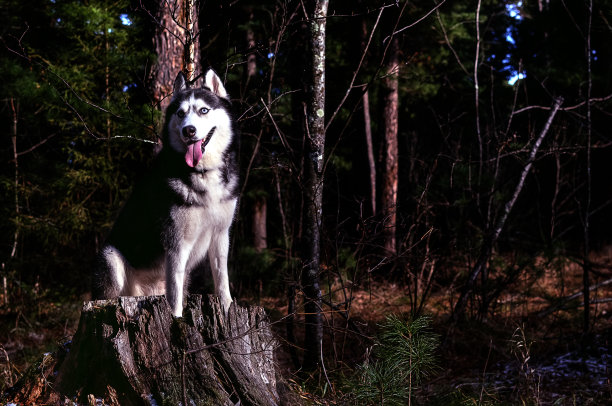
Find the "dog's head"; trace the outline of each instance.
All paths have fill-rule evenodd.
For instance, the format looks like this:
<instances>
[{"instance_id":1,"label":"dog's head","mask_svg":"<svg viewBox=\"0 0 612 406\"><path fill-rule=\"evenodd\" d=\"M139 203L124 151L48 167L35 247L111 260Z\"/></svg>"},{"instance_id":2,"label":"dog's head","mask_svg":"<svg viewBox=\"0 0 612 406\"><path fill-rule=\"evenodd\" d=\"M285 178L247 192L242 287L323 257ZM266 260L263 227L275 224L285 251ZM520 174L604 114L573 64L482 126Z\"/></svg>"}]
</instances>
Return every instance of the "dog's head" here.
<instances>
[{"instance_id":1,"label":"dog's head","mask_svg":"<svg viewBox=\"0 0 612 406\"><path fill-rule=\"evenodd\" d=\"M225 152L232 142L232 127L229 97L220 79L213 70L208 70L205 75L203 88L191 88L182 72L177 75L174 85L173 97L166 114L166 141L172 149L179 153L184 154L185 164L193 168L206 169L213 169L220 166Z\"/></svg>"}]
</instances>

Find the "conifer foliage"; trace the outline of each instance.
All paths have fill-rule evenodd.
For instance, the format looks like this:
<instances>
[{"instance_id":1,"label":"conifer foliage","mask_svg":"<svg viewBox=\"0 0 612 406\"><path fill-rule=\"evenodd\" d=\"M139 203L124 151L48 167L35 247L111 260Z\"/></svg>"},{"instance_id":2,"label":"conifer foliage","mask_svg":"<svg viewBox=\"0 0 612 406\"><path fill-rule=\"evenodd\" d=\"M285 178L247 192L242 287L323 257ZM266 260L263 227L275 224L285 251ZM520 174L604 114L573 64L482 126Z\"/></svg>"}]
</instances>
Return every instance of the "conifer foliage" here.
<instances>
[{"instance_id":1,"label":"conifer foliage","mask_svg":"<svg viewBox=\"0 0 612 406\"><path fill-rule=\"evenodd\" d=\"M0 72L4 84L0 89L4 122L9 104L15 106L16 138L14 157L3 159L1 181L6 187L2 190L2 226L19 231L14 239L14 233L1 233L2 246L16 246L15 254L4 269L25 282L56 277L60 269L87 269L89 259L104 235L113 215L123 202L140 167L144 166L155 139L153 125L158 116L149 105L143 80L145 68L153 60L137 17L129 14L129 2L96 0L91 2L71 1L8 2L2 5L2 40ZM67 271L62 283L79 288L87 286L87 275Z\"/></svg>"},{"instance_id":2,"label":"conifer foliage","mask_svg":"<svg viewBox=\"0 0 612 406\"><path fill-rule=\"evenodd\" d=\"M373 349L372 354L357 370L357 376L349 381L347 392L351 392L358 404L369 405L403 405L410 404L413 391L419 386L422 380L432 375L438 369L438 363L436 351L440 343L438 335L431 330L431 317L423 316L407 322L392 314L387 317L380 327L381 331Z\"/></svg>"}]
</instances>

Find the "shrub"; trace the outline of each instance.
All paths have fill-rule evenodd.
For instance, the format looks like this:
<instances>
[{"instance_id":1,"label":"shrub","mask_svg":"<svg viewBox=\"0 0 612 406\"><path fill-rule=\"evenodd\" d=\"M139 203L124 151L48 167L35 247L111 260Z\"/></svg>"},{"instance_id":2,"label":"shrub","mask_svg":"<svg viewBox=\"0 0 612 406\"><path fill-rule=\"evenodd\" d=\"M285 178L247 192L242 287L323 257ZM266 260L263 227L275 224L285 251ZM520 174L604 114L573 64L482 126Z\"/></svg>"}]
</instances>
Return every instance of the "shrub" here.
<instances>
[{"instance_id":1,"label":"shrub","mask_svg":"<svg viewBox=\"0 0 612 406\"><path fill-rule=\"evenodd\" d=\"M439 336L430 329L431 317L423 316L411 321L404 321L395 315L388 315L381 326L381 332L373 348L372 355L357 369L356 374L349 382L347 389L351 391L351 398L359 404L368 405L403 405L410 404L414 391L425 377L429 376L438 368L435 352L439 344Z\"/></svg>"}]
</instances>

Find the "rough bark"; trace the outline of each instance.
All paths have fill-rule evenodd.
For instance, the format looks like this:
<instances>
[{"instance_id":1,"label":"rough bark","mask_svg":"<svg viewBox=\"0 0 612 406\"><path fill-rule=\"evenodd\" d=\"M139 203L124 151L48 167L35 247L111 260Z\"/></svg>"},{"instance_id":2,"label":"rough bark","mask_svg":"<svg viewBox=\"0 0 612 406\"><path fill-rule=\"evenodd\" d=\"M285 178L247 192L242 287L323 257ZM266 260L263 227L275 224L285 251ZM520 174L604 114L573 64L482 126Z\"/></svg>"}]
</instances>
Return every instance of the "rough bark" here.
<instances>
[{"instance_id":1,"label":"rough bark","mask_svg":"<svg viewBox=\"0 0 612 406\"><path fill-rule=\"evenodd\" d=\"M197 66L200 62L198 16L194 1L188 0L184 4L183 0L160 0L155 14L156 28L153 40L157 56L157 61L151 72L152 86L154 101L159 104L161 110L164 111L170 102L174 81L178 72L182 70L191 81L197 72Z\"/></svg>"},{"instance_id":2,"label":"rough bark","mask_svg":"<svg viewBox=\"0 0 612 406\"><path fill-rule=\"evenodd\" d=\"M195 4L194 0L185 0L185 10L184 14L185 22L185 41L183 55L184 60L183 69L188 80L192 81L194 78L196 70L196 64L198 60L196 53L199 48L197 39L198 37L198 24L197 11L195 8Z\"/></svg>"},{"instance_id":3,"label":"rough bark","mask_svg":"<svg viewBox=\"0 0 612 406\"><path fill-rule=\"evenodd\" d=\"M183 45L181 41L184 36L184 30L178 23L182 13L181 1L170 1L160 1L155 16L155 20L157 24L153 40L157 56L156 63L151 72L153 97L156 103L159 103L160 108L163 112L170 102L171 92L172 94L174 80L178 71L182 70L182 65Z\"/></svg>"},{"instance_id":4,"label":"rough bark","mask_svg":"<svg viewBox=\"0 0 612 406\"><path fill-rule=\"evenodd\" d=\"M305 171L307 178L305 192L305 246L304 266L302 276L302 284L306 302L304 307L305 315L305 344L304 367L311 368L320 363L322 352L322 322L321 309L322 303L319 277L320 255L320 234L322 218L322 200L324 176L323 172L325 139L325 55L326 23L328 0L317 0L310 21L310 32L312 89L309 95L309 100L307 110L307 140L306 144Z\"/></svg>"},{"instance_id":5,"label":"rough bark","mask_svg":"<svg viewBox=\"0 0 612 406\"><path fill-rule=\"evenodd\" d=\"M191 295L187 303L182 319L173 318L169 305L163 296L127 297L85 303L77 331L67 349L59 352L54 359L44 359L36 368L29 383L23 379L9 391L5 401L23 404L41 403L58 404L67 399L76 399L80 403L89 403L93 400L99 403L124 405L177 404L252 405L275 405L283 403L278 394L273 351L276 344L263 309L259 307L244 308L233 304L226 317L217 298Z\"/></svg>"},{"instance_id":6,"label":"rough bark","mask_svg":"<svg viewBox=\"0 0 612 406\"><path fill-rule=\"evenodd\" d=\"M399 44L397 38L393 38L390 46L388 59L386 76L384 80L384 124L385 146L385 170L383 182L382 203L381 209L384 217L385 230L384 235L384 247L386 255L395 255L397 251L396 240L397 216L396 217L399 167L398 158L398 110L399 98L398 94L399 88Z\"/></svg>"}]
</instances>

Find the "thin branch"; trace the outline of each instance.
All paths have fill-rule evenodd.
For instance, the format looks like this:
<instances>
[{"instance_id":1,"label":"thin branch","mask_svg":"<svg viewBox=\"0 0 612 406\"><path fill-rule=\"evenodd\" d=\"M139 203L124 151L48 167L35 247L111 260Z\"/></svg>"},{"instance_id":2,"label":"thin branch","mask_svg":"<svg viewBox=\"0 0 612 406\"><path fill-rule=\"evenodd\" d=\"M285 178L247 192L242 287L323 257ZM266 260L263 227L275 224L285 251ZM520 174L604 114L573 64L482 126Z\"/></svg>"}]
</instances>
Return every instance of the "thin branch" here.
<instances>
[{"instance_id":1,"label":"thin branch","mask_svg":"<svg viewBox=\"0 0 612 406\"><path fill-rule=\"evenodd\" d=\"M374 34L382 16L383 8L381 8L378 15L374 25L371 31L366 45L362 53L361 58L359 62L357 67L354 72L350 83L342 99L336 108L334 112L324 128L326 133L331 124L334 120L341 108L344 104L350 93L355 87L354 84L357 76L362 66L371 43Z\"/></svg>"},{"instance_id":2,"label":"thin branch","mask_svg":"<svg viewBox=\"0 0 612 406\"><path fill-rule=\"evenodd\" d=\"M294 156L294 152L293 150L285 138L284 134L282 132L278 126L275 120L268 107L264 101L262 97L261 99L260 99L264 106L265 110L268 114L282 143L286 150L290 152L292 156L293 154Z\"/></svg>"},{"instance_id":3,"label":"thin branch","mask_svg":"<svg viewBox=\"0 0 612 406\"><path fill-rule=\"evenodd\" d=\"M71 105L60 93L58 90L53 87L54 90L56 90L58 95L62 100L76 115L83 125L86 131L92 136L96 139L104 138L98 135L94 134L89 128L86 122L83 118L79 113L76 108Z\"/></svg>"},{"instance_id":4,"label":"thin branch","mask_svg":"<svg viewBox=\"0 0 612 406\"><path fill-rule=\"evenodd\" d=\"M488 237L483 243L479 257L471 271L465 284L462 292L455 306L452 317L455 322L464 315L468 300L468 298L472 291L477 278L486 268L492 253L493 248L497 241L501 232L505 226L508 216L520 194L523 188L526 179L535 160L539 148L549 130L555 116L563 102L563 98L559 97L554 102L552 110L544 127L533 145L529 156L513 193L509 201L507 201L501 214L494 228Z\"/></svg>"},{"instance_id":5,"label":"thin branch","mask_svg":"<svg viewBox=\"0 0 612 406\"><path fill-rule=\"evenodd\" d=\"M569 111L577 109L583 106L588 103L595 103L604 102L612 99L612 93L604 97L594 98L587 99L575 105L561 108L558 110L563 111ZM546 106L532 105L534 106L529 106L516 110L511 114L514 115L530 110L534 109L545 110L551 110L551 106Z\"/></svg>"},{"instance_id":6,"label":"thin branch","mask_svg":"<svg viewBox=\"0 0 612 406\"><path fill-rule=\"evenodd\" d=\"M11 251L10 258L14 259L17 253L17 248L20 232L20 221L19 184L19 165L17 149L18 115L19 105L16 106L14 99L11 96L10 100L10 104L12 115L12 120L11 137L14 161L14 191L15 213L15 229L13 239L13 243Z\"/></svg>"},{"instance_id":7,"label":"thin branch","mask_svg":"<svg viewBox=\"0 0 612 406\"><path fill-rule=\"evenodd\" d=\"M521 192L528 174L529 173L534 162L539 148L547 134L555 116L559 109L563 101L563 97L555 99L552 110L546 123L540 134L532 147L529 157L523 169L518 183L510 200L506 204L503 212L495 228L493 235L493 242L495 242L499 236L508 216Z\"/></svg>"},{"instance_id":8,"label":"thin branch","mask_svg":"<svg viewBox=\"0 0 612 406\"><path fill-rule=\"evenodd\" d=\"M479 173L478 180L479 184L482 173L483 147L480 124L479 103L479 87L478 74L480 51L481 36L480 35L480 18L481 0L478 0L476 12L476 48L473 74L474 86L476 129L479 146Z\"/></svg>"},{"instance_id":9,"label":"thin branch","mask_svg":"<svg viewBox=\"0 0 612 406\"><path fill-rule=\"evenodd\" d=\"M239 195L244 196L245 189L247 185L252 166L255 159L259 150L261 140L263 133L265 127L261 126L256 142L255 146L253 149L249 163L246 170L242 188Z\"/></svg>"},{"instance_id":10,"label":"thin branch","mask_svg":"<svg viewBox=\"0 0 612 406\"><path fill-rule=\"evenodd\" d=\"M263 98L260 99L264 106L265 110L268 114L278 135L280 140L284 147L288 152L290 156L289 162L291 163L293 169L296 173L300 173L298 169L295 165L295 154L289 143L287 141L284 135L278 126L268 107L264 102Z\"/></svg>"},{"instance_id":11,"label":"thin branch","mask_svg":"<svg viewBox=\"0 0 612 406\"><path fill-rule=\"evenodd\" d=\"M574 26L578 32L579 32L580 36L584 38L584 34L581 29L580 26L574 18L573 14L572 13L567 6L565 2L565 0L561 0L561 3L566 11L568 16L571 20Z\"/></svg>"},{"instance_id":12,"label":"thin branch","mask_svg":"<svg viewBox=\"0 0 612 406\"><path fill-rule=\"evenodd\" d=\"M121 139L126 138L124 139L129 139L141 142L148 143L152 144L157 145L157 142L152 140L144 139L133 136L127 135L125 136L111 136L110 139Z\"/></svg>"},{"instance_id":13,"label":"thin branch","mask_svg":"<svg viewBox=\"0 0 612 406\"><path fill-rule=\"evenodd\" d=\"M537 313L538 318L544 317L556 311L561 309L564 305L573 300L579 297L584 295L585 291L584 289L573 294L560 299L557 303ZM592 291L598 288L612 284L612 277L599 283L588 287L588 291Z\"/></svg>"},{"instance_id":14,"label":"thin branch","mask_svg":"<svg viewBox=\"0 0 612 406\"><path fill-rule=\"evenodd\" d=\"M43 60L46 63L31 60L25 53L20 53L10 48L5 43L5 47L11 52L24 59L29 63L37 66L49 73L61 81L64 85L77 100L93 108L109 115L118 120L124 120L133 123L150 132L154 132L151 127L131 118L124 117L100 106L80 96L68 82L51 68L49 63ZM62 96L60 91L53 84L48 83L51 88L56 91L58 96L76 115L81 122L88 133L97 139L102 138L94 133L88 126L83 118L74 106L73 106Z\"/></svg>"},{"instance_id":15,"label":"thin branch","mask_svg":"<svg viewBox=\"0 0 612 406\"><path fill-rule=\"evenodd\" d=\"M367 11L359 13L343 14L338 14L334 13L332 14L327 16L328 19L335 18L341 18L350 17L350 18L362 16L371 14L382 9L393 7L396 7L399 1L395 0L397 1L393 1L388 4L383 4L383 5L373 9L368 9Z\"/></svg>"},{"instance_id":16,"label":"thin branch","mask_svg":"<svg viewBox=\"0 0 612 406\"><path fill-rule=\"evenodd\" d=\"M436 9L436 16L439 24L441 28L447 45L453 54L456 60L461 68L467 76L470 76L470 74L465 67L461 61L459 56L452 45L449 39L438 9Z\"/></svg>"},{"instance_id":17,"label":"thin branch","mask_svg":"<svg viewBox=\"0 0 612 406\"><path fill-rule=\"evenodd\" d=\"M383 43L387 42L389 39L398 34L416 25L425 19L444 4L447 0L443 0L423 16L414 22L407 26L395 31L390 35L386 37L383 41ZM407 2L406 0L405 5Z\"/></svg>"},{"instance_id":18,"label":"thin branch","mask_svg":"<svg viewBox=\"0 0 612 406\"><path fill-rule=\"evenodd\" d=\"M504 135L506 138L510 132L510 130L513 119L515 112L516 107L518 98L519 86L515 86L514 91L514 95L512 107L512 111L509 117ZM519 63L519 73L522 69L521 65L523 64Z\"/></svg>"},{"instance_id":19,"label":"thin branch","mask_svg":"<svg viewBox=\"0 0 612 406\"><path fill-rule=\"evenodd\" d=\"M267 106L264 101L263 106L259 111L247 117L246 114L255 108L252 106L242 113L242 114L236 121L240 122L252 119L257 117L268 110L279 100L284 96L294 93L301 92L301 90L291 90L284 92L271 101ZM263 99L262 100L263 103Z\"/></svg>"},{"instance_id":20,"label":"thin branch","mask_svg":"<svg viewBox=\"0 0 612 406\"><path fill-rule=\"evenodd\" d=\"M149 16L152 21L157 25L166 31L172 36L176 39L184 46L185 42L183 41L183 37L176 34L157 19L155 17L143 4L141 0L140 5L141 9L145 11ZM171 17L178 27L185 31L186 27L179 23L180 21L176 14L177 10L179 10L179 6L177 5L178 1L173 2L176 6L172 8ZM164 7L166 6L170 8L168 1L163 1L160 7Z\"/></svg>"},{"instance_id":21,"label":"thin branch","mask_svg":"<svg viewBox=\"0 0 612 406\"><path fill-rule=\"evenodd\" d=\"M274 78L276 63L276 59L279 52L280 46L283 38L288 26L291 22L297 15L299 6L296 6L296 8L290 16L286 20L282 22L275 43L275 47L273 53L274 56L271 59L269 76L268 83L267 100L269 105L273 104L271 98L272 92L272 87Z\"/></svg>"},{"instance_id":22,"label":"thin branch","mask_svg":"<svg viewBox=\"0 0 612 406\"><path fill-rule=\"evenodd\" d=\"M16 156L20 156L31 152L35 150L37 148L44 144L52 138L58 134L59 133L53 133L46 138L39 142L33 146L23 151L17 153Z\"/></svg>"}]
</instances>

